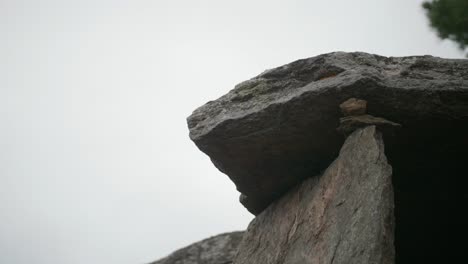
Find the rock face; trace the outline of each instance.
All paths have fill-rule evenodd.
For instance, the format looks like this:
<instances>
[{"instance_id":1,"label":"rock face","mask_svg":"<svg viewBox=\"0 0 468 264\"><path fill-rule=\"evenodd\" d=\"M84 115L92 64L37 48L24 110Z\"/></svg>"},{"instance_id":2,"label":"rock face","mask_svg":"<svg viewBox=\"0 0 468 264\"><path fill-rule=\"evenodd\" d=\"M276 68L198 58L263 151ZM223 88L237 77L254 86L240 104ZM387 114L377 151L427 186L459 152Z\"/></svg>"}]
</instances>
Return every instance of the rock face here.
<instances>
[{"instance_id":1,"label":"rock face","mask_svg":"<svg viewBox=\"0 0 468 264\"><path fill-rule=\"evenodd\" d=\"M234 262L239 264L312 263L460 263L451 259L465 252L466 243L456 243L467 238L455 221L467 223L463 208L468 202L466 193L468 153L468 60L441 59L429 56L390 58L363 53L350 53L336 52L298 61L267 71L252 79L238 85L226 95L195 110L188 120L191 138L199 148L209 156L217 168L229 176L241 193L240 202L256 216L244 237Z\"/></svg>"},{"instance_id":2,"label":"rock face","mask_svg":"<svg viewBox=\"0 0 468 264\"><path fill-rule=\"evenodd\" d=\"M238 246L242 238L243 232L232 232L215 236L193 244L177 251L165 258L151 263L152 264L227 264L231 263L237 251Z\"/></svg>"},{"instance_id":3,"label":"rock face","mask_svg":"<svg viewBox=\"0 0 468 264\"><path fill-rule=\"evenodd\" d=\"M309 264L333 263L338 264L394 264L394 251L393 244L394 224L393 211L392 170L385 156L383 139L374 125L354 131L348 138L341 149L339 156L321 176L308 179L299 186L291 190L280 199L272 204L252 221L239 248L239 252L235 259L234 264Z\"/></svg>"},{"instance_id":4,"label":"rock face","mask_svg":"<svg viewBox=\"0 0 468 264\"><path fill-rule=\"evenodd\" d=\"M421 173L432 179L436 170L445 161L456 167L467 159L462 149L468 147L468 60L442 59L429 56L409 57L385 57L363 53L349 53L337 52L301 60L267 71L252 79L238 85L226 95L195 110L188 120L191 138L200 149L209 156L217 168L229 176L242 194L241 201L248 210L256 215L291 188L312 175L319 174L336 158L344 140L343 134L336 130L339 124L340 110L338 106L349 98L359 98L367 101L367 114L400 123L402 128L394 134L385 134L387 146L387 155L393 167L398 169L396 184L402 186L400 197L404 200L410 199L413 180L403 181L408 177L418 181L406 168L421 168ZM412 214L403 207L402 216ZM351 120L351 129L355 129L356 120ZM359 126L367 120L358 120Z\"/></svg>"}]
</instances>

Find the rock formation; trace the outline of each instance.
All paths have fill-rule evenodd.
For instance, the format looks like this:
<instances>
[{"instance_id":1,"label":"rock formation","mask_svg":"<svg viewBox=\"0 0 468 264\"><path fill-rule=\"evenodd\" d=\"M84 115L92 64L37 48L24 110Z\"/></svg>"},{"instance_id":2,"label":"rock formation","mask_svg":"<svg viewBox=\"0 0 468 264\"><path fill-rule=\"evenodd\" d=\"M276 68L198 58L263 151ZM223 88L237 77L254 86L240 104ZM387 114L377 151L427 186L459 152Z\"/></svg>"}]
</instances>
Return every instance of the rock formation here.
<instances>
[{"instance_id":1,"label":"rock formation","mask_svg":"<svg viewBox=\"0 0 468 264\"><path fill-rule=\"evenodd\" d=\"M379 117L375 117L371 115L366 114L366 110L367 102L364 100L353 98L351 98L339 105L345 117L340 118L340 126L336 129L346 135L350 134L352 132L358 128L365 127L373 125L378 127L382 131L387 131L400 127L401 125Z\"/></svg>"},{"instance_id":2,"label":"rock formation","mask_svg":"<svg viewBox=\"0 0 468 264\"><path fill-rule=\"evenodd\" d=\"M239 248L239 252L234 263L239 264L254 263L258 264L303 263L324 263L347 264L355 263L394 264L393 231L394 227L393 212L393 195L391 177L391 167L387 162L384 152L384 145L381 135L374 125L358 130L348 137L342 148L338 157L321 176L310 178L272 204L252 221Z\"/></svg>"},{"instance_id":3,"label":"rock formation","mask_svg":"<svg viewBox=\"0 0 468 264\"><path fill-rule=\"evenodd\" d=\"M468 202L465 190L468 141L468 60L444 59L429 56L385 57L370 54L337 52L301 60L267 71L252 79L238 85L226 95L195 110L187 120L191 138L199 148L210 157L215 166L232 180L240 193L240 202L256 216L245 233L233 263L239 264L358 263L364 264L417 263L455 263L450 257L464 252L464 243L455 243L452 237L465 238L452 222L456 219L465 219L463 210L456 209Z\"/></svg>"},{"instance_id":4,"label":"rock formation","mask_svg":"<svg viewBox=\"0 0 468 264\"><path fill-rule=\"evenodd\" d=\"M231 264L237 251L238 246L242 238L243 232L233 232L231 233L227 233L215 236L193 244L182 249L178 250L167 257L151 263L152 264Z\"/></svg>"},{"instance_id":5,"label":"rock formation","mask_svg":"<svg viewBox=\"0 0 468 264\"><path fill-rule=\"evenodd\" d=\"M241 200L248 210L255 214L259 213L293 186L299 183L312 174L317 174L326 168L337 155L344 141L342 134L336 130L339 124L340 112L339 105L349 98L359 98L367 101L368 114L396 122L404 127L393 138L391 134L385 137L389 144L388 155L394 166L406 155L421 157L426 155L420 151L430 144L432 151L450 149L453 144L457 145L461 138L466 138L468 113L468 60L442 59L429 56L390 58L363 53L349 53L337 52L301 60L267 71L252 79L238 85L226 95L195 110L188 120L191 138L199 148L209 156L217 168L229 176L243 195ZM423 161L434 162L434 157Z\"/></svg>"}]
</instances>

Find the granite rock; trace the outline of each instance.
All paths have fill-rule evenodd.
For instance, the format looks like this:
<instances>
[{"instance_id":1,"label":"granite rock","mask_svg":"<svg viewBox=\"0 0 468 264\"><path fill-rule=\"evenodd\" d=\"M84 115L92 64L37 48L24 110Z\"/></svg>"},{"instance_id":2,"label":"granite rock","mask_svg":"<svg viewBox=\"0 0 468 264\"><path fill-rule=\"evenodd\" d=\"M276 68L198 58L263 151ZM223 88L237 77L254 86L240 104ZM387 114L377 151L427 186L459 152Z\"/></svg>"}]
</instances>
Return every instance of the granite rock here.
<instances>
[{"instance_id":1,"label":"granite rock","mask_svg":"<svg viewBox=\"0 0 468 264\"><path fill-rule=\"evenodd\" d=\"M238 85L226 95L195 110L188 119L191 138L201 151L207 154L218 169L228 175L242 194L241 200L248 210L256 215L294 186L312 175L319 174L335 159L345 139L337 129L341 114L338 105L350 98L357 98L367 101L367 113L399 124L403 127L393 134L384 134L387 145L387 156L394 167L398 168L399 174L396 184L401 186L402 199L411 195L412 180L404 180L415 176L407 175L415 164L429 164L421 167L421 173L428 173L430 179L441 163L460 164L466 160L463 154L468 147L467 137L468 131L468 60L458 59L445 59L429 56L387 57L357 52L353 53L335 52L297 61L265 72L254 78ZM402 207L403 215L411 213Z\"/></svg>"},{"instance_id":2,"label":"granite rock","mask_svg":"<svg viewBox=\"0 0 468 264\"><path fill-rule=\"evenodd\" d=\"M239 251L234 261L235 264L329 264L393 264L395 259L394 243L394 228L392 176L392 168L387 162L381 133L377 131L374 125L354 131L348 138L344 144L337 159L330 165L322 175L310 178L269 206L252 221L239 247Z\"/></svg>"},{"instance_id":3,"label":"granite rock","mask_svg":"<svg viewBox=\"0 0 468 264\"><path fill-rule=\"evenodd\" d=\"M243 232L232 232L218 235L201 241L176 251L167 257L151 263L152 264L227 264L232 263L234 257L237 252L238 246L243 236Z\"/></svg>"}]
</instances>

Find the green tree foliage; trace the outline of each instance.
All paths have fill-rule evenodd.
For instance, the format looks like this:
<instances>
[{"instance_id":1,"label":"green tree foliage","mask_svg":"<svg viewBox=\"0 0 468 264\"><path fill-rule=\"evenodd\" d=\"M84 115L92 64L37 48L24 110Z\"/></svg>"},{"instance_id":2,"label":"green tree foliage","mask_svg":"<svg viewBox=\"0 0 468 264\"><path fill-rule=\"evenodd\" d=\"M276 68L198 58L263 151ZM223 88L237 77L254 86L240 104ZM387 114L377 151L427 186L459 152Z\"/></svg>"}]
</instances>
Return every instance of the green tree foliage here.
<instances>
[{"instance_id":1,"label":"green tree foliage","mask_svg":"<svg viewBox=\"0 0 468 264\"><path fill-rule=\"evenodd\" d=\"M423 6L430 21L430 25L436 30L441 39L449 39L458 43L460 48L463 50L468 46L468 0L431 0L433 1L424 2Z\"/></svg>"}]
</instances>

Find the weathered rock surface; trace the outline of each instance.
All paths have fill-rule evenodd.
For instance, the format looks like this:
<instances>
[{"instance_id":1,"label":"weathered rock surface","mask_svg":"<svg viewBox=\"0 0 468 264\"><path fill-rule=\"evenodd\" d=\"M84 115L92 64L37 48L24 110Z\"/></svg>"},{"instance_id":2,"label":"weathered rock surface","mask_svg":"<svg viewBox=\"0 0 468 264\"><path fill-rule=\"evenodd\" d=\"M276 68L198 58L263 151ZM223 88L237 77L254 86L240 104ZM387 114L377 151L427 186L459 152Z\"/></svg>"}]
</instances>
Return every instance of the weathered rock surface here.
<instances>
[{"instance_id":1,"label":"weathered rock surface","mask_svg":"<svg viewBox=\"0 0 468 264\"><path fill-rule=\"evenodd\" d=\"M163 259L150 263L152 264L227 264L231 263L237 251L240 241L242 240L243 232L232 232L218 235L193 244L182 249L176 251L167 257Z\"/></svg>"},{"instance_id":2,"label":"weathered rock surface","mask_svg":"<svg viewBox=\"0 0 468 264\"><path fill-rule=\"evenodd\" d=\"M365 115L367 110L367 101L355 98L351 98L340 104L340 108L344 116L348 116Z\"/></svg>"},{"instance_id":3,"label":"weathered rock surface","mask_svg":"<svg viewBox=\"0 0 468 264\"><path fill-rule=\"evenodd\" d=\"M468 146L468 60L442 59L429 56L409 57L385 57L363 53L350 53L336 52L298 61L267 71L252 79L238 85L226 95L195 110L188 120L191 138L201 150L209 156L217 168L229 176L243 195L241 200L248 210L256 215L293 186L325 169L336 157L344 140L343 135L335 129L339 126L340 110L338 106L349 98L359 98L367 101L367 113L403 125L394 135L386 135L387 156L398 172L396 181L402 202L410 199L416 182L434 178L443 171L439 167L449 163L452 170L467 160L465 151ZM400 213L409 219L412 212L409 207L402 206ZM424 196L435 190L433 185L424 187ZM417 167L422 176L416 177L411 172Z\"/></svg>"},{"instance_id":4,"label":"weathered rock surface","mask_svg":"<svg viewBox=\"0 0 468 264\"><path fill-rule=\"evenodd\" d=\"M346 135L352 132L358 128L366 127L367 126L374 125L378 127L382 131L387 131L391 132L393 130L401 127L401 125L379 117L375 117L370 115L360 115L356 116L347 116L340 119L340 126L336 129Z\"/></svg>"},{"instance_id":5,"label":"weathered rock surface","mask_svg":"<svg viewBox=\"0 0 468 264\"><path fill-rule=\"evenodd\" d=\"M373 125L353 132L345 142L338 157L321 176L310 178L272 204L252 221L239 247L239 252L234 261L235 264L340 264L394 264L393 238L394 230L392 177L392 167L387 163L382 136Z\"/></svg>"}]
</instances>

